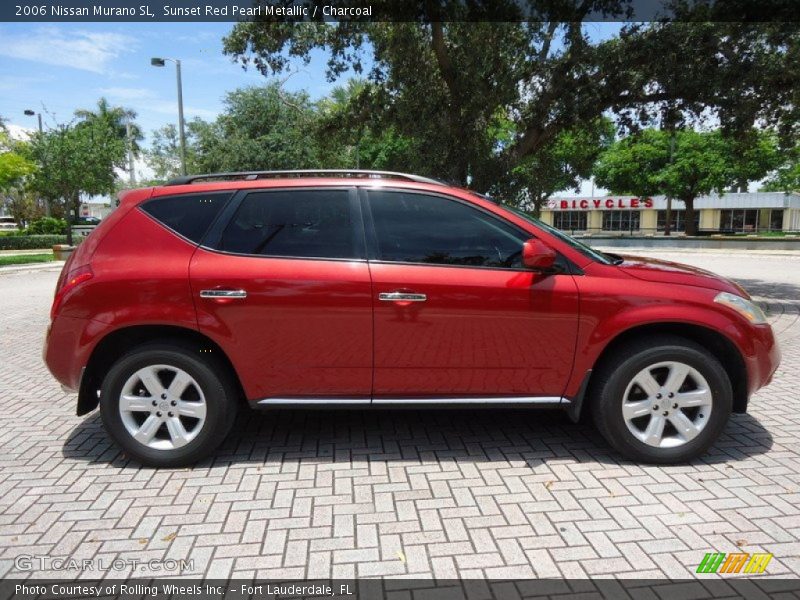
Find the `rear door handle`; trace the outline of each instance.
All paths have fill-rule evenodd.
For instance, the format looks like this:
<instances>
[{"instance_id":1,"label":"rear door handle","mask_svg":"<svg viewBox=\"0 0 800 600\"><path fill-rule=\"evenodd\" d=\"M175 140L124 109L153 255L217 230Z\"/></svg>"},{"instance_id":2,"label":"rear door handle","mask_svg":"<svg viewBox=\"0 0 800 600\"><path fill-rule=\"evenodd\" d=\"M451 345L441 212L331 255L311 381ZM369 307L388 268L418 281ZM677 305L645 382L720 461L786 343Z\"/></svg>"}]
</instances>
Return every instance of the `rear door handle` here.
<instances>
[{"instance_id":1,"label":"rear door handle","mask_svg":"<svg viewBox=\"0 0 800 600\"><path fill-rule=\"evenodd\" d=\"M395 302L425 302L427 298L426 294L407 292L394 291L396 292L380 292L378 297L380 301Z\"/></svg>"},{"instance_id":2,"label":"rear door handle","mask_svg":"<svg viewBox=\"0 0 800 600\"><path fill-rule=\"evenodd\" d=\"M217 299L238 298L247 298L247 292L242 289L208 289L206 290L201 290L199 294L201 298Z\"/></svg>"}]
</instances>

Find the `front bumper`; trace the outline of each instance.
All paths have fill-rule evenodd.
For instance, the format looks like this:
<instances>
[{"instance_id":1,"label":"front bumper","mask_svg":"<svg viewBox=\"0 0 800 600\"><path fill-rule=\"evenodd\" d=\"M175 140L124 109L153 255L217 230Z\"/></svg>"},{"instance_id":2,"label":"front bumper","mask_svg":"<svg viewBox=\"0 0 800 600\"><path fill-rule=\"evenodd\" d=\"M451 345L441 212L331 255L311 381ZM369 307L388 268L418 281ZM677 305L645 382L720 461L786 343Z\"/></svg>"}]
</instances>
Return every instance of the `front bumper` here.
<instances>
[{"instance_id":1,"label":"front bumper","mask_svg":"<svg viewBox=\"0 0 800 600\"><path fill-rule=\"evenodd\" d=\"M769 384L781 360L781 351L770 325L765 326L754 326L750 340L752 345L751 353L744 357L748 376L748 397L759 389Z\"/></svg>"}]
</instances>

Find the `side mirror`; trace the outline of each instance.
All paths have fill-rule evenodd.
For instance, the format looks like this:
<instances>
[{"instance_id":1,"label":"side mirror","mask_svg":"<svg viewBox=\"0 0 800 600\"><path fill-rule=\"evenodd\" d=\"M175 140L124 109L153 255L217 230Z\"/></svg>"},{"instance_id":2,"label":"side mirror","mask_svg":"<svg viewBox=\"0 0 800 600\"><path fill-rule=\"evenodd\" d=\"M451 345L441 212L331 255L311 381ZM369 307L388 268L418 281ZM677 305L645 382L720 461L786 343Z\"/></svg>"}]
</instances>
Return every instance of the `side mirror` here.
<instances>
[{"instance_id":1,"label":"side mirror","mask_svg":"<svg viewBox=\"0 0 800 600\"><path fill-rule=\"evenodd\" d=\"M541 241L535 238L532 238L523 243L522 256L523 265L529 268L542 271L552 268L555 262L557 255L555 251Z\"/></svg>"}]
</instances>

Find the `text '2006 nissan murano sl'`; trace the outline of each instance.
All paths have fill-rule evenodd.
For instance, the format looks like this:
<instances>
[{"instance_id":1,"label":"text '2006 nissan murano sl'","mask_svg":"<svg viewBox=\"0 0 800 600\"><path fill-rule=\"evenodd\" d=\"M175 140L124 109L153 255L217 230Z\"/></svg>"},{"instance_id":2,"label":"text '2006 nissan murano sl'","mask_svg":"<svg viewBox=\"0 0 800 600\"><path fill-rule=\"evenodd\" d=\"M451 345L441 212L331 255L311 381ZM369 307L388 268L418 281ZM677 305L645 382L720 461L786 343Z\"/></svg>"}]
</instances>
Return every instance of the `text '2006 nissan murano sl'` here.
<instances>
[{"instance_id":1,"label":"text '2006 nissan murano sl'","mask_svg":"<svg viewBox=\"0 0 800 600\"><path fill-rule=\"evenodd\" d=\"M240 404L261 408L298 406L529 407L561 408L574 419L587 409L605 440L629 459L658 463L684 462L705 452L721 432L731 412L745 412L750 395L769 382L779 362L779 349L763 312L739 285L705 271L672 263L599 253L524 213L486 197L414 175L379 172L296 171L188 176L161 186L124 192L117 207L70 256L58 281L44 355L50 371L66 387L78 392L77 411L80 416L99 406L105 429L127 454L150 466L188 465L212 453L230 431Z\"/></svg>"}]
</instances>

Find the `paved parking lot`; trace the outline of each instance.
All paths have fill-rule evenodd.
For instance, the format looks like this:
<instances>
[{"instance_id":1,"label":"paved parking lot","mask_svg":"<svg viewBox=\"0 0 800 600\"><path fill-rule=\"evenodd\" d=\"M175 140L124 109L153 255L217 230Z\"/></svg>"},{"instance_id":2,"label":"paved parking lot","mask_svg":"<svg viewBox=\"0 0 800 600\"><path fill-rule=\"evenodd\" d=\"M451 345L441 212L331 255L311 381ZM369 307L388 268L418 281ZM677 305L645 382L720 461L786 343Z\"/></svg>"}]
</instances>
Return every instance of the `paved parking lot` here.
<instances>
[{"instance_id":1,"label":"paved parking lot","mask_svg":"<svg viewBox=\"0 0 800 600\"><path fill-rule=\"evenodd\" d=\"M52 269L0 274L0 577L175 575L176 561L187 560L181 574L212 577L338 578L409 575L423 577L689 577L707 552L773 552L767 576L800 575L800 373L800 256L674 252L663 256L715 270L740 281L767 307L785 358L772 384L753 399L750 414L733 417L725 433L709 455L691 465L672 467L639 466L620 460L588 425L573 425L560 413L505 411L479 412L289 412L246 415L215 458L192 469L155 471L127 461L105 437L96 414L74 417L74 397L63 393L41 363L41 346L57 271ZM35 558L94 560L101 572L26 570L51 565ZM157 561L142 569L118 561Z\"/></svg>"}]
</instances>

